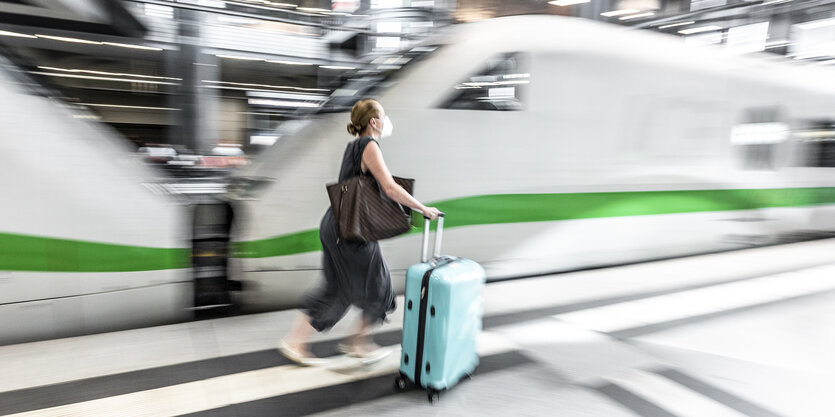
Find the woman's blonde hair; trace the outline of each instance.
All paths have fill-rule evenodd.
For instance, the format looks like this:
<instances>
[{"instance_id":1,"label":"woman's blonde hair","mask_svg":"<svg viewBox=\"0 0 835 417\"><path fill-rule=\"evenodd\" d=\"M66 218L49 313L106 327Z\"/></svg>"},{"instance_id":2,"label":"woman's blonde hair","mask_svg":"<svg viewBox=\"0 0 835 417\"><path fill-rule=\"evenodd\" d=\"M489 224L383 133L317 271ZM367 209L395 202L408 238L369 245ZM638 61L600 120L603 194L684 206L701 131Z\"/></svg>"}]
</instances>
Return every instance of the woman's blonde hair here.
<instances>
[{"instance_id":1,"label":"woman's blonde hair","mask_svg":"<svg viewBox=\"0 0 835 417\"><path fill-rule=\"evenodd\" d=\"M347 126L347 131L353 136L355 136L366 130L371 118L379 118L381 106L376 100L370 99L362 99L354 104L350 117L351 122Z\"/></svg>"}]
</instances>

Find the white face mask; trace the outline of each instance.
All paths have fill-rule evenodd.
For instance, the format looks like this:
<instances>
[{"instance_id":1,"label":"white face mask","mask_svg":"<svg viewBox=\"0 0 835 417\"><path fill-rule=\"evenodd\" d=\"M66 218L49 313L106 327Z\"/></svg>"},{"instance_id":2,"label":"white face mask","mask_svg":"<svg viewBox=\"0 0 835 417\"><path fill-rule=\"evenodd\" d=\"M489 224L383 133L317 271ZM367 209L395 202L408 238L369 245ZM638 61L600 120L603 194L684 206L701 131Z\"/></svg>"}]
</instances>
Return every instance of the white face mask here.
<instances>
[{"instance_id":1,"label":"white face mask","mask_svg":"<svg viewBox=\"0 0 835 417\"><path fill-rule=\"evenodd\" d=\"M383 123L383 128L381 132L381 138L385 138L391 136L393 131L393 124L389 118L390 117L386 116Z\"/></svg>"}]
</instances>

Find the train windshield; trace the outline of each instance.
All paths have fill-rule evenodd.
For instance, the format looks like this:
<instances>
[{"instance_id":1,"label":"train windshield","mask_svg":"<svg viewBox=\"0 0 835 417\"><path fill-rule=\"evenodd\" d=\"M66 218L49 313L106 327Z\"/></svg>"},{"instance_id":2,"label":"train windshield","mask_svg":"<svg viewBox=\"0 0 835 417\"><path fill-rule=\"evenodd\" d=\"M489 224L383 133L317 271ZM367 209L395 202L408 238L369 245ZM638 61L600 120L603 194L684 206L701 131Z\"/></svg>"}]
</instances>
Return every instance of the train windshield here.
<instances>
[{"instance_id":1,"label":"train windshield","mask_svg":"<svg viewBox=\"0 0 835 417\"><path fill-rule=\"evenodd\" d=\"M439 46L419 46L404 52L378 57L371 63L376 67L359 71L350 78L340 87L336 89L319 109L318 113L328 113L349 111L355 102L361 97L372 97L386 88L395 84L398 78L408 67L437 50Z\"/></svg>"}]
</instances>

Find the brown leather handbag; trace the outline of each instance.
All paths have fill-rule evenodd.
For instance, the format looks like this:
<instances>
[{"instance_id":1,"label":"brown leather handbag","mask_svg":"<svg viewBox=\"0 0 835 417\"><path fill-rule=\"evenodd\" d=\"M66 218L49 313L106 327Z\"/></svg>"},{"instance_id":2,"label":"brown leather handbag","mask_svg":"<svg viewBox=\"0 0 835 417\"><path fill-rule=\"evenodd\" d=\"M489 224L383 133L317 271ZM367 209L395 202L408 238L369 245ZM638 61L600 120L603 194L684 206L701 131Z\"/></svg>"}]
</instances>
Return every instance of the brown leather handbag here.
<instances>
[{"instance_id":1,"label":"brown leather handbag","mask_svg":"<svg viewBox=\"0 0 835 417\"><path fill-rule=\"evenodd\" d=\"M342 239L369 242L389 238L402 234L410 230L411 226L411 209L400 204L388 198L372 175L360 175L338 183L329 184L326 186L334 216L337 222L339 235ZM395 181L406 190L409 194L413 194L414 179L393 177Z\"/></svg>"}]
</instances>

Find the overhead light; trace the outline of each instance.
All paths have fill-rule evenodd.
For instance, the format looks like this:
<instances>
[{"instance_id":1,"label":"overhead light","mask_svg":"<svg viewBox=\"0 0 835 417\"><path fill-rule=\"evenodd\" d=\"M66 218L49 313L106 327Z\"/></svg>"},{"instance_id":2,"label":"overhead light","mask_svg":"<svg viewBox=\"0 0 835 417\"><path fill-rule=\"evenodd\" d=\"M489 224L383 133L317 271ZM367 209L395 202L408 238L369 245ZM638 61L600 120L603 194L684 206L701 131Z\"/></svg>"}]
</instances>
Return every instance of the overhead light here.
<instances>
[{"instance_id":1,"label":"overhead light","mask_svg":"<svg viewBox=\"0 0 835 417\"><path fill-rule=\"evenodd\" d=\"M248 93L255 92L269 92L282 91L273 89L257 87L239 87L223 85L204 85L203 88L216 89L227 90L244 91ZM305 91L314 90L323 92L327 92L331 90L319 89L304 89L297 87L284 86L279 88L292 89L300 91Z\"/></svg>"},{"instance_id":2,"label":"overhead light","mask_svg":"<svg viewBox=\"0 0 835 417\"><path fill-rule=\"evenodd\" d=\"M553 5L560 6L566 6L579 4L588 3L592 0L557 0L555 1L549 1L548 3Z\"/></svg>"},{"instance_id":3,"label":"overhead light","mask_svg":"<svg viewBox=\"0 0 835 417\"><path fill-rule=\"evenodd\" d=\"M222 85L204 85L203 88L213 89L226 90L243 91L247 92L254 91L276 91L274 90L263 89L251 87L246 88L244 87L237 87Z\"/></svg>"},{"instance_id":4,"label":"overhead light","mask_svg":"<svg viewBox=\"0 0 835 417\"><path fill-rule=\"evenodd\" d=\"M403 65L407 63L412 59L404 57L401 55L398 56L382 56L377 58L372 61L373 64L400 65Z\"/></svg>"},{"instance_id":5,"label":"overhead light","mask_svg":"<svg viewBox=\"0 0 835 417\"><path fill-rule=\"evenodd\" d=\"M251 91L246 94L249 97L258 98L279 99L283 99L303 101L324 101L328 97L320 94L289 92L273 91Z\"/></svg>"},{"instance_id":6,"label":"overhead light","mask_svg":"<svg viewBox=\"0 0 835 417\"><path fill-rule=\"evenodd\" d=\"M293 101L283 100L261 99L249 99L248 103L252 105L272 106L277 107L285 107L308 108L316 108L320 107L320 104L316 103Z\"/></svg>"},{"instance_id":7,"label":"overhead light","mask_svg":"<svg viewBox=\"0 0 835 417\"><path fill-rule=\"evenodd\" d=\"M257 145L269 146L274 144L278 140L279 136L275 135L251 135L250 138L250 144Z\"/></svg>"},{"instance_id":8,"label":"overhead light","mask_svg":"<svg viewBox=\"0 0 835 417\"><path fill-rule=\"evenodd\" d=\"M712 25L708 26L703 26L694 28L686 29L677 32L686 35L705 32L720 30L723 28L718 26Z\"/></svg>"},{"instance_id":9,"label":"overhead light","mask_svg":"<svg viewBox=\"0 0 835 417\"><path fill-rule=\"evenodd\" d=\"M494 86L518 85L525 84L530 84L530 80L506 80L508 81L485 82L465 82L455 87L456 89L465 88L478 88Z\"/></svg>"},{"instance_id":10,"label":"overhead light","mask_svg":"<svg viewBox=\"0 0 835 417\"><path fill-rule=\"evenodd\" d=\"M297 7L297 10L310 13L330 13L330 10L326 9L317 8Z\"/></svg>"},{"instance_id":11,"label":"overhead light","mask_svg":"<svg viewBox=\"0 0 835 417\"><path fill-rule=\"evenodd\" d=\"M647 17L653 16L656 14L653 12L647 12L643 13L626 16L620 17L619 20L629 20Z\"/></svg>"},{"instance_id":12,"label":"overhead light","mask_svg":"<svg viewBox=\"0 0 835 417\"><path fill-rule=\"evenodd\" d=\"M170 111L180 111L181 109L172 108L164 107L152 107L140 106L120 105L110 104L88 103L73 103L75 104L92 107L120 108L127 109L157 110Z\"/></svg>"},{"instance_id":13,"label":"overhead light","mask_svg":"<svg viewBox=\"0 0 835 417\"><path fill-rule=\"evenodd\" d=\"M287 61L275 60L268 60L265 62L272 63L286 65L307 66L311 66L315 64L310 63L300 62Z\"/></svg>"},{"instance_id":14,"label":"overhead light","mask_svg":"<svg viewBox=\"0 0 835 417\"><path fill-rule=\"evenodd\" d=\"M36 36L32 35L24 34L15 32L5 31L0 30L0 36L20 37L27 38L37 38Z\"/></svg>"},{"instance_id":15,"label":"overhead light","mask_svg":"<svg viewBox=\"0 0 835 417\"><path fill-rule=\"evenodd\" d=\"M109 42L102 42L103 45L113 46L125 48L137 49L146 50L161 51L164 49L160 48L143 46L138 45L128 44Z\"/></svg>"},{"instance_id":16,"label":"overhead light","mask_svg":"<svg viewBox=\"0 0 835 417\"><path fill-rule=\"evenodd\" d=\"M378 22L376 26L377 26L377 33L402 33L402 22Z\"/></svg>"},{"instance_id":17,"label":"overhead light","mask_svg":"<svg viewBox=\"0 0 835 417\"><path fill-rule=\"evenodd\" d=\"M633 9L624 9L622 10L618 10L601 13L601 15L607 17L611 17L620 16L628 14L639 13L640 11L641 10Z\"/></svg>"},{"instance_id":18,"label":"overhead light","mask_svg":"<svg viewBox=\"0 0 835 417\"><path fill-rule=\"evenodd\" d=\"M794 25L796 27L804 30L821 28L835 25L835 19L831 18L829 19L825 19L802 23Z\"/></svg>"},{"instance_id":19,"label":"overhead light","mask_svg":"<svg viewBox=\"0 0 835 417\"><path fill-rule=\"evenodd\" d=\"M298 8L298 5L285 3L276 2L268 1L263 1L263 3L272 6L277 7L294 8Z\"/></svg>"},{"instance_id":20,"label":"overhead light","mask_svg":"<svg viewBox=\"0 0 835 417\"><path fill-rule=\"evenodd\" d=\"M220 0L176 0L180 3L193 4L206 7L221 8L226 8L225 2Z\"/></svg>"},{"instance_id":21,"label":"overhead light","mask_svg":"<svg viewBox=\"0 0 835 417\"><path fill-rule=\"evenodd\" d=\"M66 37L55 36L49 35L36 34L36 37L41 38L49 39L59 41L75 43L92 44L101 45L101 42L93 41L82 39Z\"/></svg>"},{"instance_id":22,"label":"overhead light","mask_svg":"<svg viewBox=\"0 0 835 417\"><path fill-rule=\"evenodd\" d=\"M665 29L675 27L688 25L696 23L695 21L688 21L686 22L681 22L660 26L659 29Z\"/></svg>"},{"instance_id":23,"label":"overhead light","mask_svg":"<svg viewBox=\"0 0 835 417\"><path fill-rule=\"evenodd\" d=\"M345 66L321 66L319 67L323 69L338 70L351 70L355 69L355 67Z\"/></svg>"},{"instance_id":24,"label":"overhead light","mask_svg":"<svg viewBox=\"0 0 835 417\"><path fill-rule=\"evenodd\" d=\"M732 127L731 132L731 143L735 145L768 144L784 142L788 138L789 130L787 124L775 122L767 122L765 123L756 123L740 124Z\"/></svg>"},{"instance_id":25,"label":"overhead light","mask_svg":"<svg viewBox=\"0 0 835 417\"><path fill-rule=\"evenodd\" d=\"M828 131L822 130L820 131L812 131L800 132L796 133L797 136L805 138L824 138L835 137L835 131Z\"/></svg>"},{"instance_id":26,"label":"overhead light","mask_svg":"<svg viewBox=\"0 0 835 417\"><path fill-rule=\"evenodd\" d=\"M220 16L216 19L221 22L233 24L247 25L250 24L256 24L260 22L259 20L234 16Z\"/></svg>"},{"instance_id":27,"label":"overhead light","mask_svg":"<svg viewBox=\"0 0 835 417\"><path fill-rule=\"evenodd\" d=\"M73 43L78 43L96 45L102 45L145 50L162 51L162 48L144 46L140 45L111 42L102 42L76 38L58 36L38 34L34 36L14 33L15 32L10 32L0 31L0 35L9 36L15 36L31 38L40 38Z\"/></svg>"},{"instance_id":28,"label":"overhead light","mask_svg":"<svg viewBox=\"0 0 835 417\"><path fill-rule=\"evenodd\" d=\"M224 55L216 55L217 57L227 59L243 60L248 61L264 61L264 59L258 58L240 56Z\"/></svg>"},{"instance_id":29,"label":"overhead light","mask_svg":"<svg viewBox=\"0 0 835 417\"><path fill-rule=\"evenodd\" d=\"M139 83L161 85L177 85L177 83L157 81L134 79L119 78L103 77L69 74L51 73L35 71L31 71L30 73L40 75L64 78L71 78L82 79L97 80L119 82Z\"/></svg>"},{"instance_id":30,"label":"overhead light","mask_svg":"<svg viewBox=\"0 0 835 417\"><path fill-rule=\"evenodd\" d=\"M769 5L784 3L790 2L794 0L770 0L772 1L768 1L761 4L762 6Z\"/></svg>"},{"instance_id":31,"label":"overhead light","mask_svg":"<svg viewBox=\"0 0 835 417\"><path fill-rule=\"evenodd\" d=\"M174 13L173 7L150 4L144 4L145 14L148 16L165 18L169 19L173 19Z\"/></svg>"},{"instance_id":32,"label":"overhead light","mask_svg":"<svg viewBox=\"0 0 835 417\"><path fill-rule=\"evenodd\" d=\"M262 84L244 83L228 82L208 80L202 80L203 83L213 84L234 85L234 86L271 88L278 89L289 89L301 91L321 91L326 92L331 91L327 89L315 88L309 88L290 86L266 85Z\"/></svg>"},{"instance_id":33,"label":"overhead light","mask_svg":"<svg viewBox=\"0 0 835 417\"><path fill-rule=\"evenodd\" d=\"M218 8L225 8L226 6L225 2L224 1L214 0L198 0L197 4L202 6Z\"/></svg>"},{"instance_id":34,"label":"overhead light","mask_svg":"<svg viewBox=\"0 0 835 417\"><path fill-rule=\"evenodd\" d=\"M100 75L117 76L139 77L146 78L156 79L175 80L179 81L182 80L181 78L165 77L145 75L138 74L122 73L115 73L109 72L88 70L76 69L70 69L54 67L42 66L38 66L39 69L54 71L58 71L76 73L84 73Z\"/></svg>"}]
</instances>

